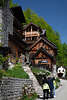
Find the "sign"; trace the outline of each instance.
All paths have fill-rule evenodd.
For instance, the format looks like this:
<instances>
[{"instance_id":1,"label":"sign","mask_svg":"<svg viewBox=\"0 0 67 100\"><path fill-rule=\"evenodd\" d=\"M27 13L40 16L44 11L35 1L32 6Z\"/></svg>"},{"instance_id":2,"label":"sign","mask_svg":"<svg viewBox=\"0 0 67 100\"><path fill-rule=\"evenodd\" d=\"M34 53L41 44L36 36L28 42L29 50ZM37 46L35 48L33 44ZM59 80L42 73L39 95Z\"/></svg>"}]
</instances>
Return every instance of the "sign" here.
<instances>
[{"instance_id":1,"label":"sign","mask_svg":"<svg viewBox=\"0 0 67 100\"><path fill-rule=\"evenodd\" d=\"M48 63L48 61L44 60L46 61L41 61L38 63Z\"/></svg>"},{"instance_id":2,"label":"sign","mask_svg":"<svg viewBox=\"0 0 67 100\"><path fill-rule=\"evenodd\" d=\"M48 63L48 61L41 61L41 63Z\"/></svg>"}]
</instances>

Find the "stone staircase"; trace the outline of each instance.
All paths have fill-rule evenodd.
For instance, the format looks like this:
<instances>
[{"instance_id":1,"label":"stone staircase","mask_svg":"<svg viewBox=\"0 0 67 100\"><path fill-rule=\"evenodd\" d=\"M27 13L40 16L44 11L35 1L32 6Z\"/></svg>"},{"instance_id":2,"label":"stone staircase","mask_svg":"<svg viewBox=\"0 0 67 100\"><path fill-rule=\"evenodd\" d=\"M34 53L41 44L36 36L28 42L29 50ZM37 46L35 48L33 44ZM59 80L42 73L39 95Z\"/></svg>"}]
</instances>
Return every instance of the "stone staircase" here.
<instances>
[{"instance_id":1,"label":"stone staircase","mask_svg":"<svg viewBox=\"0 0 67 100\"><path fill-rule=\"evenodd\" d=\"M38 95L41 97L43 96L43 92L42 88L39 84L35 76L32 72L29 66L28 65L24 65L23 68L25 72L29 75L29 77L33 82L33 87L35 90L35 91L37 94Z\"/></svg>"}]
</instances>

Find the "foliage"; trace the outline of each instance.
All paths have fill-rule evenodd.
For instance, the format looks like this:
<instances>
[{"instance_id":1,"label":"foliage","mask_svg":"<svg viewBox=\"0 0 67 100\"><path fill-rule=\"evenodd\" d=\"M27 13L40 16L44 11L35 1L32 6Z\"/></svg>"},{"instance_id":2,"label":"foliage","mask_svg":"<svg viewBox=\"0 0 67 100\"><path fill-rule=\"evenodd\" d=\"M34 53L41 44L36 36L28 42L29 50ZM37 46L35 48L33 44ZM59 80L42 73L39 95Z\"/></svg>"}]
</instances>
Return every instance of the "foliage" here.
<instances>
[{"instance_id":1,"label":"foliage","mask_svg":"<svg viewBox=\"0 0 67 100\"><path fill-rule=\"evenodd\" d=\"M57 77L55 81L56 83L56 90L60 85L60 79Z\"/></svg>"},{"instance_id":2,"label":"foliage","mask_svg":"<svg viewBox=\"0 0 67 100\"><path fill-rule=\"evenodd\" d=\"M13 7L17 6L19 4L15 3L14 5L13 0L9 0L9 4L10 8ZM0 0L0 6L3 7L5 6L5 2L8 0Z\"/></svg>"},{"instance_id":3,"label":"foliage","mask_svg":"<svg viewBox=\"0 0 67 100\"><path fill-rule=\"evenodd\" d=\"M7 57L3 57L1 54L0 57L0 65L1 65L9 58Z\"/></svg>"},{"instance_id":4,"label":"foliage","mask_svg":"<svg viewBox=\"0 0 67 100\"><path fill-rule=\"evenodd\" d=\"M60 82L60 79L57 77L55 81L58 82Z\"/></svg>"},{"instance_id":5,"label":"foliage","mask_svg":"<svg viewBox=\"0 0 67 100\"><path fill-rule=\"evenodd\" d=\"M66 67L65 76L66 81L67 79L67 69Z\"/></svg>"},{"instance_id":6,"label":"foliage","mask_svg":"<svg viewBox=\"0 0 67 100\"><path fill-rule=\"evenodd\" d=\"M37 94L35 93L33 93L33 94L29 96L30 95L25 95L19 100L35 100L37 98Z\"/></svg>"},{"instance_id":7,"label":"foliage","mask_svg":"<svg viewBox=\"0 0 67 100\"><path fill-rule=\"evenodd\" d=\"M0 71L3 71L3 76L8 77L12 77L19 78L28 79L29 77L27 73L25 72L24 71L22 68L21 64L17 64L14 66L15 67L10 70L9 69L6 71L2 70Z\"/></svg>"},{"instance_id":8,"label":"foliage","mask_svg":"<svg viewBox=\"0 0 67 100\"><path fill-rule=\"evenodd\" d=\"M63 49L63 62L64 60L63 66L67 66L67 44L65 43L62 45Z\"/></svg>"},{"instance_id":9,"label":"foliage","mask_svg":"<svg viewBox=\"0 0 67 100\"><path fill-rule=\"evenodd\" d=\"M13 7L19 6L18 5L16 2L14 5L13 0L10 0L9 3L10 8Z\"/></svg>"},{"instance_id":10,"label":"foliage","mask_svg":"<svg viewBox=\"0 0 67 100\"><path fill-rule=\"evenodd\" d=\"M54 43L57 47L57 58L56 56L57 66L65 65L63 66L66 66L67 64L67 56L66 58L67 53L66 51L67 49L67 45L66 44L62 44L61 42L59 33L53 30L51 26L48 24L47 23L44 19L45 18L40 17L30 9L29 8L25 11L24 12L25 17L26 21L26 24L30 24L28 23L32 22L37 25L41 27L42 29L46 29L47 36L48 40L49 40ZM64 49L65 47L65 51Z\"/></svg>"},{"instance_id":11,"label":"foliage","mask_svg":"<svg viewBox=\"0 0 67 100\"><path fill-rule=\"evenodd\" d=\"M3 76L3 70L0 70L0 80Z\"/></svg>"},{"instance_id":12,"label":"foliage","mask_svg":"<svg viewBox=\"0 0 67 100\"><path fill-rule=\"evenodd\" d=\"M46 70L43 70L38 68L32 67L32 72L35 74L39 74L50 75L50 72Z\"/></svg>"}]
</instances>

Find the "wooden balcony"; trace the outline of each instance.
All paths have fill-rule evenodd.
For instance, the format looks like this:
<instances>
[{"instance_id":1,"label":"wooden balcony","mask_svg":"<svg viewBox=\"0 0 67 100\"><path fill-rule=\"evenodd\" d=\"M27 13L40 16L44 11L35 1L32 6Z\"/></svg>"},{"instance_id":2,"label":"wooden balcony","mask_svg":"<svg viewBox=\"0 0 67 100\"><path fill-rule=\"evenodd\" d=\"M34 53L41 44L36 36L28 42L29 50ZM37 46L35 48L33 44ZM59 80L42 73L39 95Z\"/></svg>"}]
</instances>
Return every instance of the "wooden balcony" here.
<instances>
[{"instance_id":1,"label":"wooden balcony","mask_svg":"<svg viewBox=\"0 0 67 100\"><path fill-rule=\"evenodd\" d=\"M40 36L39 32L35 31L33 32L25 32L22 34L26 37L31 37L35 36L39 37Z\"/></svg>"}]
</instances>

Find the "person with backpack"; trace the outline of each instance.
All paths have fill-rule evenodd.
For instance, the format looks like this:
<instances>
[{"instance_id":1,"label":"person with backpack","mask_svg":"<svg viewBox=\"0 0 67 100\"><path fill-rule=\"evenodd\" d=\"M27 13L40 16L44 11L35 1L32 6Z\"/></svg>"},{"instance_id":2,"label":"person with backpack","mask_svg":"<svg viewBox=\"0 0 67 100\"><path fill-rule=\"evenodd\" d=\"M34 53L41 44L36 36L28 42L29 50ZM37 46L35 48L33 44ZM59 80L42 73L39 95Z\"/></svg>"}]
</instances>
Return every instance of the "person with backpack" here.
<instances>
[{"instance_id":1,"label":"person with backpack","mask_svg":"<svg viewBox=\"0 0 67 100\"><path fill-rule=\"evenodd\" d=\"M50 90L50 98L52 98L56 97L55 92L56 82L55 81L55 77L48 77L48 82Z\"/></svg>"},{"instance_id":2,"label":"person with backpack","mask_svg":"<svg viewBox=\"0 0 67 100\"><path fill-rule=\"evenodd\" d=\"M56 96L55 90L56 88L56 81L55 80L53 81L54 87L54 91L53 92L55 98Z\"/></svg>"},{"instance_id":3,"label":"person with backpack","mask_svg":"<svg viewBox=\"0 0 67 100\"><path fill-rule=\"evenodd\" d=\"M43 89L43 100L47 99L48 100L49 94L49 87L47 79L44 80Z\"/></svg>"}]
</instances>

